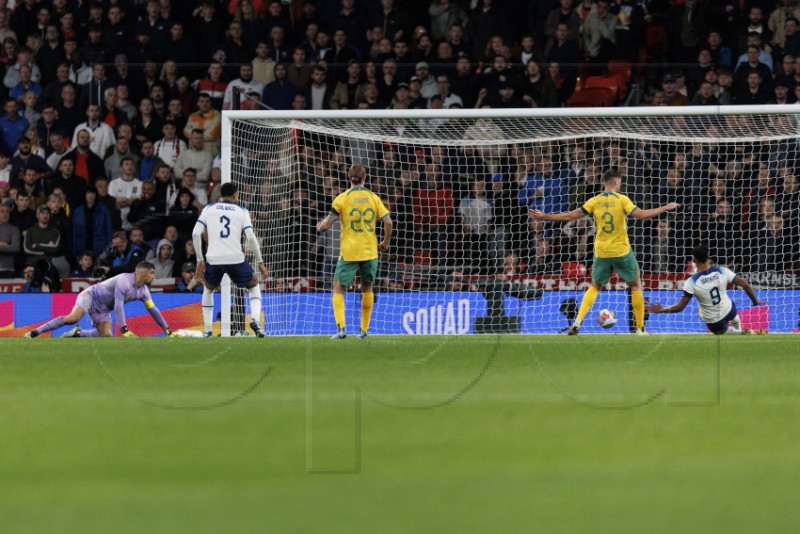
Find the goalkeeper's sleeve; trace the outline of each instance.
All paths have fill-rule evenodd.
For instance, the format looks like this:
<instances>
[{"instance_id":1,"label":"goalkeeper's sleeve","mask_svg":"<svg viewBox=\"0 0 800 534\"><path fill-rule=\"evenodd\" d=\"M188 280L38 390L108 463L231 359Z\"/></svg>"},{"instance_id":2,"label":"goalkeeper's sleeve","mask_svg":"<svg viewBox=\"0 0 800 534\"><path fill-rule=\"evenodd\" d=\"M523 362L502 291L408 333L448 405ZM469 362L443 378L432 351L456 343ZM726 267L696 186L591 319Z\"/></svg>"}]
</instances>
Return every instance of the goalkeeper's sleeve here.
<instances>
[{"instance_id":1,"label":"goalkeeper's sleeve","mask_svg":"<svg viewBox=\"0 0 800 534\"><path fill-rule=\"evenodd\" d=\"M257 264L263 262L263 261L260 249L260 244L257 238L254 233L252 228L246 228L245 231L246 240L255 260Z\"/></svg>"},{"instance_id":2,"label":"goalkeeper's sleeve","mask_svg":"<svg viewBox=\"0 0 800 534\"><path fill-rule=\"evenodd\" d=\"M168 330L168 326L159 309L155 305L152 300L148 300L143 303L151 316L160 327L164 330Z\"/></svg>"}]
</instances>

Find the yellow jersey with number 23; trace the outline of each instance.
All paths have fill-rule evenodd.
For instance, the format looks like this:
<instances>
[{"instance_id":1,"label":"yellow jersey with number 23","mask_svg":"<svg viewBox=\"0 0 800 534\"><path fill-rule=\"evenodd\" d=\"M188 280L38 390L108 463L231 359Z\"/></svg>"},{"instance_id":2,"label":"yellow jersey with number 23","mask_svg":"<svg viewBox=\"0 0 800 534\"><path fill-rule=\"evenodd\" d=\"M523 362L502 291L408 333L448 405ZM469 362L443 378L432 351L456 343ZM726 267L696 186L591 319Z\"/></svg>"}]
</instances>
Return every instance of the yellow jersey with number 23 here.
<instances>
[{"instance_id":1,"label":"yellow jersey with number 23","mask_svg":"<svg viewBox=\"0 0 800 534\"><path fill-rule=\"evenodd\" d=\"M356 186L338 195L332 204L332 211L339 216L341 223L341 234L340 257L345 261L365 261L374 259L378 257L378 244L375 230L377 222L389 215L389 211L376 194L362 186Z\"/></svg>"},{"instance_id":2,"label":"yellow jersey with number 23","mask_svg":"<svg viewBox=\"0 0 800 534\"><path fill-rule=\"evenodd\" d=\"M627 196L617 193L604 192L588 200L582 207L583 211L594 218L596 229L596 234L594 246L595 257L602 258L613 258L625 256L631 251L630 243L627 231L626 217L636 210L637 208Z\"/></svg>"}]
</instances>

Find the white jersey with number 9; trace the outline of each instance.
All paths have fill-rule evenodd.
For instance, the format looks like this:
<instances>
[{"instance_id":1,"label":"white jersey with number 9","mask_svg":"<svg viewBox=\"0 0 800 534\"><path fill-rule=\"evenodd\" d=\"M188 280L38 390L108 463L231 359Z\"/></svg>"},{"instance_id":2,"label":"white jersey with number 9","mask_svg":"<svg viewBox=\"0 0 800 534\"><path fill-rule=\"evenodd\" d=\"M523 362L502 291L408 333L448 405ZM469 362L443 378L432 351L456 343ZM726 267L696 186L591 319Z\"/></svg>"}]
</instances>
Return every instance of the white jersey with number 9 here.
<instances>
[{"instance_id":1,"label":"white jersey with number 9","mask_svg":"<svg viewBox=\"0 0 800 534\"><path fill-rule=\"evenodd\" d=\"M725 318L732 308L732 302L726 292L727 285L735 280L736 274L725 267L719 266L713 266L706 270L696 273L684 283L684 293L696 297L698 304L698 315L705 323L715 323Z\"/></svg>"}]
</instances>

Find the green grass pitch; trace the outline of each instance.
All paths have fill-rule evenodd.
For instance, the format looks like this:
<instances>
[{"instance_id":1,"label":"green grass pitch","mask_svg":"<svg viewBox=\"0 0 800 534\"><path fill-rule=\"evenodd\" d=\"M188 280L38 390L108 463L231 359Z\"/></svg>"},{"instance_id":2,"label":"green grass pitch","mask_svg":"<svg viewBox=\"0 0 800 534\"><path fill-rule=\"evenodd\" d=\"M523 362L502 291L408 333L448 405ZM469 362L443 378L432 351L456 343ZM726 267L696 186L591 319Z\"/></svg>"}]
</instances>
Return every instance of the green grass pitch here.
<instances>
[{"instance_id":1,"label":"green grass pitch","mask_svg":"<svg viewBox=\"0 0 800 534\"><path fill-rule=\"evenodd\" d=\"M562 337L378 337L337 341L319 338L237 339L113 339L107 340L3 339L0 363L0 518L3 532L115 533L242 532L416 532L796 532L800 478L800 338L792 336L605 336Z\"/></svg>"}]
</instances>

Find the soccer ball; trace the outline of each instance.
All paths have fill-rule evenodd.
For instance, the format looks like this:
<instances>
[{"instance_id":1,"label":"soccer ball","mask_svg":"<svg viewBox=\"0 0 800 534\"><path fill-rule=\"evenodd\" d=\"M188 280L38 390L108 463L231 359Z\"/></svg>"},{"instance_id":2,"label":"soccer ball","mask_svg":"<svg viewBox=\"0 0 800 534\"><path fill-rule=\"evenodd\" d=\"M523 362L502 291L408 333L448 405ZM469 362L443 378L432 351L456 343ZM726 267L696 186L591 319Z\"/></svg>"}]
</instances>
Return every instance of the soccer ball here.
<instances>
[{"instance_id":1,"label":"soccer ball","mask_svg":"<svg viewBox=\"0 0 800 534\"><path fill-rule=\"evenodd\" d=\"M603 309L598 313L597 320L598 324L603 328L610 328L615 325L616 321L616 313L609 309Z\"/></svg>"}]
</instances>

